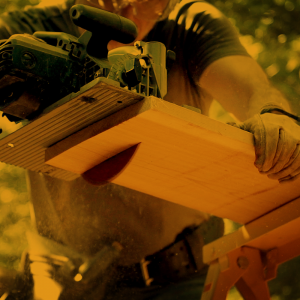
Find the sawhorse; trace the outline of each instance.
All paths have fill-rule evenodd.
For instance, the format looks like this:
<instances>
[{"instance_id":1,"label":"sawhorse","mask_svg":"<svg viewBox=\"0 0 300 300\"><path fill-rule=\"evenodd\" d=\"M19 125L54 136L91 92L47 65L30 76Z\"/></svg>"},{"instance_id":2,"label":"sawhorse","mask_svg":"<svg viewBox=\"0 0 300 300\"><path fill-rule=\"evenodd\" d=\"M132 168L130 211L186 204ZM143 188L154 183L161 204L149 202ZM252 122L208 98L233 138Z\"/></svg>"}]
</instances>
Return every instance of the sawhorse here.
<instances>
[{"instance_id":1,"label":"sawhorse","mask_svg":"<svg viewBox=\"0 0 300 300\"><path fill-rule=\"evenodd\" d=\"M240 228L236 231L221 238L205 246L203 250L203 259L205 263L209 265L209 269L201 299L202 300L225 300L230 288L235 285L242 297L246 300L270 300L270 296L267 281L276 277L278 265L295 257L300 255L300 197L290 202L255 220Z\"/></svg>"}]
</instances>

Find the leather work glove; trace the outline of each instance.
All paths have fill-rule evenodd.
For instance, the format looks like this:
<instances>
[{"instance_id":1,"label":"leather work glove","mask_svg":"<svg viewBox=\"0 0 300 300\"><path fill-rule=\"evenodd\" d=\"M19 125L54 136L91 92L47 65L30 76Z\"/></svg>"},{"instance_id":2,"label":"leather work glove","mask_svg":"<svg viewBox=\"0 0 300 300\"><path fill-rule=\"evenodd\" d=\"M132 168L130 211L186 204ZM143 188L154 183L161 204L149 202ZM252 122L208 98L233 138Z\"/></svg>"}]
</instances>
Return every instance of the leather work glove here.
<instances>
[{"instance_id":1,"label":"leather work glove","mask_svg":"<svg viewBox=\"0 0 300 300\"><path fill-rule=\"evenodd\" d=\"M231 124L246 131L251 132L254 136L255 152L256 156L255 165L261 174L266 174L271 179L279 180L280 183L284 183L293 181L300 177L300 126L296 124L294 120L287 116L270 113L261 114L263 115L258 114L242 123L236 124Z\"/></svg>"}]
</instances>

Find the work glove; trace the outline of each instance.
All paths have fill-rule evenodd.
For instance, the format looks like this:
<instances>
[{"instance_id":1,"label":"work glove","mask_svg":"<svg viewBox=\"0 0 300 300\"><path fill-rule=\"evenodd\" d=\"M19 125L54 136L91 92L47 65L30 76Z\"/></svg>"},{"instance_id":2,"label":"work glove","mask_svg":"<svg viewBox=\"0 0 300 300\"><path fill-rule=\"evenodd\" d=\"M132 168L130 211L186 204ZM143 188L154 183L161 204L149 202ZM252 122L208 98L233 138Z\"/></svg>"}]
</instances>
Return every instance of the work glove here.
<instances>
[{"instance_id":1,"label":"work glove","mask_svg":"<svg viewBox=\"0 0 300 300\"><path fill-rule=\"evenodd\" d=\"M277 180L281 183L285 183L293 181L300 177L300 126L295 123L295 120L285 115L281 115L270 113L266 113L264 114L258 114L242 123L234 124L230 124L249 132L250 132L254 135L255 155L256 155L255 164L261 174L266 174L271 179Z\"/></svg>"}]
</instances>

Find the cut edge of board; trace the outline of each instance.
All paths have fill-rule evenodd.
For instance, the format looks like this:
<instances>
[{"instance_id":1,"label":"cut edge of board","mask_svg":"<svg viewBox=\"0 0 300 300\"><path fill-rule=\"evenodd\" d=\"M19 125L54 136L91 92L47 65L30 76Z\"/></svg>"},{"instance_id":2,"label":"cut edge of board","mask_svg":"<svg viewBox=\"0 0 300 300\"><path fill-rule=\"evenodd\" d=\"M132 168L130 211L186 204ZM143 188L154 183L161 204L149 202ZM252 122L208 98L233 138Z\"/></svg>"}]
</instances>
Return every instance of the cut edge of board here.
<instances>
[{"instance_id":1,"label":"cut edge of board","mask_svg":"<svg viewBox=\"0 0 300 300\"><path fill-rule=\"evenodd\" d=\"M177 105L155 97L148 97L143 100L136 103L83 129L60 141L45 150L45 162L46 164L55 166L55 158L72 148L87 140L127 121L137 116L159 123L163 123L164 126L169 126L164 119L169 117L171 129L175 126L177 121L179 124L176 129L183 131L188 128L188 135L195 135L199 134L199 129L210 131L219 139L215 143L221 143L226 147L236 147L250 155L254 154L253 141L253 135L250 133L237 128L212 119L208 117ZM116 153L112 153L112 156L123 150L121 149L116 149ZM235 143L228 143L227 138L229 138ZM155 114L146 112L155 111Z\"/></svg>"},{"instance_id":2,"label":"cut edge of board","mask_svg":"<svg viewBox=\"0 0 300 300\"><path fill-rule=\"evenodd\" d=\"M1 151L0 160L1 162L61 179L69 181L78 177L78 174L56 167L45 164L45 149L50 146L84 128L127 106L143 99L144 96L119 87L111 80L104 78L97 78L80 89L77 93L73 93L61 99L45 109L35 120L22 122L22 126L5 135L1 135L0 144ZM11 144L15 147L7 146Z\"/></svg>"}]
</instances>

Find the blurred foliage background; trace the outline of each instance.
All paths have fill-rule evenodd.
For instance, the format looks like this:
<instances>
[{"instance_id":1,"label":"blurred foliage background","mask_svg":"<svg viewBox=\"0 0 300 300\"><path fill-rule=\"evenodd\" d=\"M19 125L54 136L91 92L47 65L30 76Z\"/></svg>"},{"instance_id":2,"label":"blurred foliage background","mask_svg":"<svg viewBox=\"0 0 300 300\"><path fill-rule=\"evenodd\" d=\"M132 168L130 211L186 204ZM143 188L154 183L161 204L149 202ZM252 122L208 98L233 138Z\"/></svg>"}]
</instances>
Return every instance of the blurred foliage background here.
<instances>
[{"instance_id":1,"label":"blurred foliage background","mask_svg":"<svg viewBox=\"0 0 300 300\"><path fill-rule=\"evenodd\" d=\"M229 1L221 0L208 0L224 13L238 29L241 35L241 41L248 51L259 63L264 69L272 82L290 101L295 112L300 115L300 27L299 23L300 17L300 0L233 0ZM24 171L18 168L0 163L0 265L12 268L17 268L21 254L26 245L25 231L30 222L28 196ZM269 283L273 300L300 300L300 259L298 258L280 266L277 279ZM21 9L28 5L37 5L41 0L0 0L0 13L8 11ZM215 102L211 111L211 117L224 121L232 120L230 116ZM236 291L232 289L229 299L242 299ZM5 132L10 130L10 124L1 122L1 126ZM53 0L48 0L49 4Z\"/></svg>"},{"instance_id":2,"label":"blurred foliage background","mask_svg":"<svg viewBox=\"0 0 300 300\"><path fill-rule=\"evenodd\" d=\"M241 41L248 51L259 63L267 73L272 83L289 99L293 109L296 114L300 115L300 103L299 99L300 93L300 82L299 78L300 62L300 28L299 24L300 10L300 0L232 0L228 1L222 0L208 0L224 13L238 29L241 35ZM212 111L213 116L226 120L224 112L220 111Z\"/></svg>"}]
</instances>

